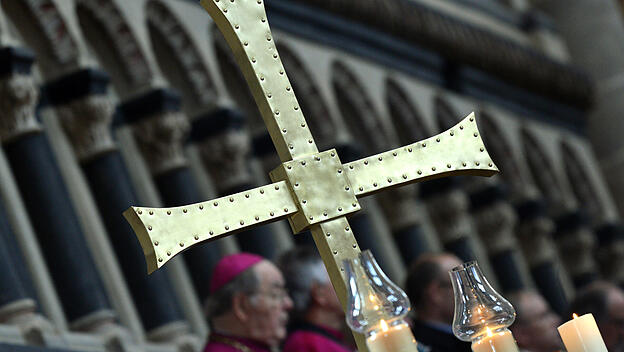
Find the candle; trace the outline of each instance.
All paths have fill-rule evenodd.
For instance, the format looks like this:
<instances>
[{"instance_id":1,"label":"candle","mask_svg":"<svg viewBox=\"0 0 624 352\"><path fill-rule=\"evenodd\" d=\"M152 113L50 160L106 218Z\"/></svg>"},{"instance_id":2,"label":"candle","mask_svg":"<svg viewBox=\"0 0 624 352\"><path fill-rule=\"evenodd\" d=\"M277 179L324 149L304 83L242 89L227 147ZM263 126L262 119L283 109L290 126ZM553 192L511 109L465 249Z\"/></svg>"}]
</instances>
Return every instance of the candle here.
<instances>
[{"instance_id":1,"label":"candle","mask_svg":"<svg viewBox=\"0 0 624 352\"><path fill-rule=\"evenodd\" d=\"M472 343L472 348L473 352L518 352L518 348L512 333L507 328L493 333L490 329L486 327L487 332L484 336Z\"/></svg>"},{"instance_id":2,"label":"candle","mask_svg":"<svg viewBox=\"0 0 624 352\"><path fill-rule=\"evenodd\" d=\"M607 352L606 346L603 340L592 313L579 317L575 314L573 315L573 319L559 326L558 329L560 335L568 352Z\"/></svg>"},{"instance_id":3,"label":"candle","mask_svg":"<svg viewBox=\"0 0 624 352\"><path fill-rule=\"evenodd\" d=\"M403 322L395 326L389 327L385 321L381 319L380 324L380 332L374 334L367 338L367 345L370 352L417 352L417 343L413 336L409 327Z\"/></svg>"}]
</instances>

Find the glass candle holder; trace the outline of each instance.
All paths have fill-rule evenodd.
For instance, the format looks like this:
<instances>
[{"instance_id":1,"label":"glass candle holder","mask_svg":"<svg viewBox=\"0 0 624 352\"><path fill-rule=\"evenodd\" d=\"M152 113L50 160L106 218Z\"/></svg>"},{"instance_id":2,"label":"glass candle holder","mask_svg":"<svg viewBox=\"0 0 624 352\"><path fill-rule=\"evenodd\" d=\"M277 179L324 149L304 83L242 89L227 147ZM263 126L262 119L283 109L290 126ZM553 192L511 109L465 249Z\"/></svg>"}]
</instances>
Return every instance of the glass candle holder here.
<instances>
[{"instance_id":1,"label":"glass candle holder","mask_svg":"<svg viewBox=\"0 0 624 352\"><path fill-rule=\"evenodd\" d=\"M417 345L409 327L405 322L404 318L410 310L410 304L406 294L385 275L369 250L363 252L356 258L344 261L348 290L346 317L346 322L352 330L365 335L367 346L371 352L417 352Z\"/></svg>"},{"instance_id":2,"label":"glass candle holder","mask_svg":"<svg viewBox=\"0 0 624 352\"><path fill-rule=\"evenodd\" d=\"M507 329L515 321L515 310L511 304L492 288L476 262L469 262L456 267L449 272L453 286L455 301L455 308L453 324L453 334L461 340L472 342L472 351L477 352L517 352L518 348L511 332Z\"/></svg>"}]
</instances>

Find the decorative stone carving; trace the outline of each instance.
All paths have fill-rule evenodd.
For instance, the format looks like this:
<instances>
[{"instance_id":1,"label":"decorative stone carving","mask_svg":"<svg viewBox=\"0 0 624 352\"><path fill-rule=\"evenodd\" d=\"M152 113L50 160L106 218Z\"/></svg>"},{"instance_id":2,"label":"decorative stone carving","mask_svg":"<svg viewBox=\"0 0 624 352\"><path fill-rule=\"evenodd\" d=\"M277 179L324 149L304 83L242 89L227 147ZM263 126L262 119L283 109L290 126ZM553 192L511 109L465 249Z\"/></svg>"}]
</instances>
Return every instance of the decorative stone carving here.
<instances>
[{"instance_id":1,"label":"decorative stone carving","mask_svg":"<svg viewBox=\"0 0 624 352\"><path fill-rule=\"evenodd\" d=\"M427 198L426 203L429 215L442 243L447 243L452 242L467 236L472 232L472 226L468 212L469 206L469 200L465 193L458 189L451 189L439 193Z\"/></svg>"},{"instance_id":2,"label":"decorative stone carving","mask_svg":"<svg viewBox=\"0 0 624 352\"><path fill-rule=\"evenodd\" d=\"M153 74L151 69L151 65L145 56L139 43L135 37L134 32L118 8L114 1L110 0L79 0L78 3L80 7L87 8L91 14L106 30L120 58L124 63L122 70L127 73L132 83L138 85L151 80Z\"/></svg>"},{"instance_id":3,"label":"decorative stone carving","mask_svg":"<svg viewBox=\"0 0 624 352\"><path fill-rule=\"evenodd\" d=\"M517 219L514 209L509 203L503 200L499 200L491 204L487 205L478 209L473 214L478 231L486 248L487 252L491 255L506 250L513 249L516 245L516 240L514 230Z\"/></svg>"},{"instance_id":4,"label":"decorative stone carving","mask_svg":"<svg viewBox=\"0 0 624 352\"><path fill-rule=\"evenodd\" d=\"M41 127L35 116L35 108L38 96L38 91L31 75L23 74L13 74L1 80L0 81L0 140L5 143L16 137L29 133L41 131Z\"/></svg>"},{"instance_id":5,"label":"decorative stone carving","mask_svg":"<svg viewBox=\"0 0 624 352\"><path fill-rule=\"evenodd\" d=\"M416 197L416 189L414 185L410 186L402 187L399 189L393 189L386 192L378 193L377 198L381 204L385 216L392 231L395 232L420 223L420 218L418 212L417 206L415 201Z\"/></svg>"},{"instance_id":6,"label":"decorative stone carving","mask_svg":"<svg viewBox=\"0 0 624 352\"><path fill-rule=\"evenodd\" d=\"M71 142L77 157L80 162L84 162L100 154L115 150L116 148L110 129L112 118L113 106L109 98L103 95L90 95L83 98L72 101L57 108L57 112L60 118L61 123Z\"/></svg>"},{"instance_id":7,"label":"decorative stone carving","mask_svg":"<svg viewBox=\"0 0 624 352\"><path fill-rule=\"evenodd\" d=\"M167 111L143 119L133 124L133 133L142 154L150 170L153 175L158 175L174 169L186 166L187 162L183 148L183 143L188 131L190 130L190 125L186 117L183 113L174 111Z\"/></svg>"},{"instance_id":8,"label":"decorative stone carving","mask_svg":"<svg viewBox=\"0 0 624 352\"><path fill-rule=\"evenodd\" d=\"M204 141L198 144L202 159L208 170L220 193L228 192L228 191L241 186L248 186L254 183L253 177L249 165L251 145L250 139L246 130L242 129L228 129L217 135L209 137Z\"/></svg>"},{"instance_id":9,"label":"decorative stone carving","mask_svg":"<svg viewBox=\"0 0 624 352\"><path fill-rule=\"evenodd\" d=\"M553 221L549 218L544 216L540 216L526 220L520 219L517 229L517 234L522 251L530 267L535 267L546 262L554 261L556 253L552 237L555 226Z\"/></svg>"},{"instance_id":10,"label":"decorative stone carving","mask_svg":"<svg viewBox=\"0 0 624 352\"><path fill-rule=\"evenodd\" d=\"M596 273L598 270L596 261L594 257L594 251L596 245L593 234L586 226L581 226L559 234L558 233L556 242L559 249L560 256L566 268L572 277L583 275L589 273Z\"/></svg>"},{"instance_id":11,"label":"decorative stone carving","mask_svg":"<svg viewBox=\"0 0 624 352\"><path fill-rule=\"evenodd\" d=\"M163 3L152 1L147 3L146 11L148 20L152 27L160 32L167 45L175 52L180 64L183 68L182 72L186 81L192 89L193 98L201 105L212 105L216 99L217 93L207 68L195 45L182 26L168 8Z\"/></svg>"}]
</instances>

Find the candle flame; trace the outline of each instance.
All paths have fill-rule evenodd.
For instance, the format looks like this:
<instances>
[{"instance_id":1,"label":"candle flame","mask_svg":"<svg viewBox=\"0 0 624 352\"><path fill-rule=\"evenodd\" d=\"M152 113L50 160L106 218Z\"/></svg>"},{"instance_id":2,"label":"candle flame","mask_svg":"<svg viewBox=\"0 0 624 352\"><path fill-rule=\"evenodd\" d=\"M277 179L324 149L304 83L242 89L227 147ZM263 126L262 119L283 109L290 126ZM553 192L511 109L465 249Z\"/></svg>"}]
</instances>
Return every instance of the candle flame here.
<instances>
[{"instance_id":1,"label":"candle flame","mask_svg":"<svg viewBox=\"0 0 624 352\"><path fill-rule=\"evenodd\" d=\"M488 328L490 327L486 327L487 335L488 337L492 337L493 335L490 329Z\"/></svg>"},{"instance_id":2,"label":"candle flame","mask_svg":"<svg viewBox=\"0 0 624 352\"><path fill-rule=\"evenodd\" d=\"M383 332L387 332L389 329L387 324L383 319L380 321L380 325Z\"/></svg>"},{"instance_id":3,"label":"candle flame","mask_svg":"<svg viewBox=\"0 0 624 352\"><path fill-rule=\"evenodd\" d=\"M575 313L573 313L573 319L578 319L578 315Z\"/></svg>"}]
</instances>

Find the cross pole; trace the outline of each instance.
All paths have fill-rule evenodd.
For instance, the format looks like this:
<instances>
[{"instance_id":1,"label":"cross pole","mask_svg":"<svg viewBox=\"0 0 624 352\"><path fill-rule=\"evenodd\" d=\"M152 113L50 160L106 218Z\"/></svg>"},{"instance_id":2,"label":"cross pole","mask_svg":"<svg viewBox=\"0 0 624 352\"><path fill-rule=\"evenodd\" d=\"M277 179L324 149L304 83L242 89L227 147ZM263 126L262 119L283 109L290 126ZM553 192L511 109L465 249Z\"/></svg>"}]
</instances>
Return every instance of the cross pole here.
<instances>
[{"instance_id":1,"label":"cross pole","mask_svg":"<svg viewBox=\"0 0 624 352\"><path fill-rule=\"evenodd\" d=\"M169 208L131 207L123 213L135 232L143 249L149 274L158 269L174 256L198 243L217 239L254 226L287 218L294 233L309 229L328 272L337 295L345 308L347 291L344 276L343 260L357 257L360 250L346 217L361 209L357 198L389 188L451 175L467 175L490 176L498 172L481 139L473 112L452 128L431 138L342 165L335 149L319 153L278 54L266 16L263 0L201 0L201 4L211 16L233 51L252 92L282 163L269 174L274 183L201 203ZM363 336L356 334L356 341L361 352L367 350Z\"/></svg>"}]
</instances>

